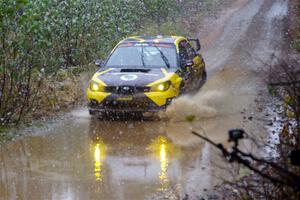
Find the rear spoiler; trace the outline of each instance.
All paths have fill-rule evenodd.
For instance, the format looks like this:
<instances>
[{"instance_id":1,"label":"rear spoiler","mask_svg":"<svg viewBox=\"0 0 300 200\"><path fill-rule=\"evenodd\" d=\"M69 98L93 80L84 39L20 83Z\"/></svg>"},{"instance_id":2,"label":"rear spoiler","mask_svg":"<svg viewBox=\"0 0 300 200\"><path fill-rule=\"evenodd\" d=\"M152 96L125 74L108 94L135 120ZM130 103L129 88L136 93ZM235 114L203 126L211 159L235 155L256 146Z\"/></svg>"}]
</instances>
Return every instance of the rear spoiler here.
<instances>
[{"instance_id":1,"label":"rear spoiler","mask_svg":"<svg viewBox=\"0 0 300 200\"><path fill-rule=\"evenodd\" d=\"M201 45L199 39L195 38L188 38L188 40L196 43L196 51L200 51L201 47Z\"/></svg>"}]
</instances>

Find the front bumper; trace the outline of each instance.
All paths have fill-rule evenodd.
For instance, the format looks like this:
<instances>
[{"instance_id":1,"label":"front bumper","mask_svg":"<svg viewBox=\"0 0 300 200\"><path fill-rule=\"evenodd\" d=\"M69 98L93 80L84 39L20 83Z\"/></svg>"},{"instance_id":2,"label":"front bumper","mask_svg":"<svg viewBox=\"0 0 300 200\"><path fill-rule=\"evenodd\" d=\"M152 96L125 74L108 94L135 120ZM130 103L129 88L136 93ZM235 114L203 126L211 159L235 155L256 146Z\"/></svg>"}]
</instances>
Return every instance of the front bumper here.
<instances>
[{"instance_id":1,"label":"front bumper","mask_svg":"<svg viewBox=\"0 0 300 200\"><path fill-rule=\"evenodd\" d=\"M172 98L167 99L165 104L163 105L158 105L154 102L148 97L144 94L142 93L140 94L136 94L128 96L113 94L108 95L103 101L99 103L96 99L89 99L89 103L88 105L89 109L93 111L106 112L158 112L158 111L166 109L167 106L171 104Z\"/></svg>"}]
</instances>

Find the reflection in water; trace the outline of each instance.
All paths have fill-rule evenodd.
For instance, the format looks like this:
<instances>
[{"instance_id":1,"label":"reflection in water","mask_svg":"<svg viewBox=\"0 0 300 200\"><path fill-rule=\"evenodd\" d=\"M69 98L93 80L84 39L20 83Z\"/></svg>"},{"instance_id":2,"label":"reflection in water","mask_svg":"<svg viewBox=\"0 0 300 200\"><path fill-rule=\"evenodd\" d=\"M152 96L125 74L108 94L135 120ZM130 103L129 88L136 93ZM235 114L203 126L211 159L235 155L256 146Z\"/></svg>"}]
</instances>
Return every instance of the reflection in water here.
<instances>
[{"instance_id":1,"label":"reflection in water","mask_svg":"<svg viewBox=\"0 0 300 200\"><path fill-rule=\"evenodd\" d=\"M155 196L165 197L171 199L176 199L180 193L180 188L179 181L181 181L181 160L186 157L182 157L185 149L175 145L171 139L166 135L166 125L161 122L151 122L147 123L137 122L105 122L97 121L97 123L90 123L89 132L89 137L92 144L91 149L93 157L93 176L96 184L93 187L94 192L104 199L131 199L129 195L135 195L137 199L151 199Z\"/></svg>"},{"instance_id":2,"label":"reflection in water","mask_svg":"<svg viewBox=\"0 0 300 200\"><path fill-rule=\"evenodd\" d=\"M98 140L94 147L94 174L96 178L96 181L102 181L102 172L101 174L102 169L102 165L105 158L106 150L107 146L100 140Z\"/></svg>"},{"instance_id":3,"label":"reflection in water","mask_svg":"<svg viewBox=\"0 0 300 200\"><path fill-rule=\"evenodd\" d=\"M167 171L168 170L169 162L168 155L169 157L171 152L175 153L174 152L174 146L172 149L172 144L167 141L166 137L162 136L160 136L154 140L150 146L150 148L156 157L158 157L160 162L160 170L159 175L160 185L161 185L159 189L160 191L164 191L168 190L169 186L169 183Z\"/></svg>"},{"instance_id":4,"label":"reflection in water","mask_svg":"<svg viewBox=\"0 0 300 200\"><path fill-rule=\"evenodd\" d=\"M160 176L159 176L161 183L163 187L164 188L168 182L167 171L168 166L168 162L166 148L167 147L164 143L160 145L160 160L161 166L160 164L161 169Z\"/></svg>"},{"instance_id":5,"label":"reflection in water","mask_svg":"<svg viewBox=\"0 0 300 200\"><path fill-rule=\"evenodd\" d=\"M97 181L102 181L101 168L101 158L100 145L98 144L97 143L95 147L94 158L95 162L94 165L94 173Z\"/></svg>"}]
</instances>

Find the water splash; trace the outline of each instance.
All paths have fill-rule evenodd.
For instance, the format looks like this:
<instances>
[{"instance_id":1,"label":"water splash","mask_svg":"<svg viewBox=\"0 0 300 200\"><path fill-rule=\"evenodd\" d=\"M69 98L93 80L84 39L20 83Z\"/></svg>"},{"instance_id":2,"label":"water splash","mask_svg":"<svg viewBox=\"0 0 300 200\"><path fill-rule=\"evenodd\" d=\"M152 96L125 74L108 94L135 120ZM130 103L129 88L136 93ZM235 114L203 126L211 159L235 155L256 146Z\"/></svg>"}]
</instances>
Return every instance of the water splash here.
<instances>
[{"instance_id":1,"label":"water splash","mask_svg":"<svg viewBox=\"0 0 300 200\"><path fill-rule=\"evenodd\" d=\"M171 106L169 106L166 112L164 117L171 121L184 121L188 120L191 116L197 120L205 118L211 118L215 117L220 113L223 100L224 102L225 93L218 91L203 91L193 95L186 95L179 98L173 102Z\"/></svg>"}]
</instances>

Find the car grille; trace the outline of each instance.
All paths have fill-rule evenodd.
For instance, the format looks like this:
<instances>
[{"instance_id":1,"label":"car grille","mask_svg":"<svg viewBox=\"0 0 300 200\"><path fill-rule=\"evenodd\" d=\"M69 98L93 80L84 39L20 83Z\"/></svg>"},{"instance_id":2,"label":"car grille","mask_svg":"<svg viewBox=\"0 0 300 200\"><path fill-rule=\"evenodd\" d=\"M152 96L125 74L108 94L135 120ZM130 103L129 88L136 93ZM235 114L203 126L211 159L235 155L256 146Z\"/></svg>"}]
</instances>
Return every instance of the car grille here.
<instances>
[{"instance_id":1,"label":"car grille","mask_svg":"<svg viewBox=\"0 0 300 200\"><path fill-rule=\"evenodd\" d=\"M149 101L106 101L103 103L104 107L112 109L123 110L128 108L133 109L144 109L148 108L154 103L150 103Z\"/></svg>"},{"instance_id":2,"label":"car grille","mask_svg":"<svg viewBox=\"0 0 300 200\"><path fill-rule=\"evenodd\" d=\"M127 95L132 95L132 94L148 92L150 91L150 88L148 87L143 87L127 86L106 86L105 88L105 92L114 93L114 94Z\"/></svg>"}]
</instances>

